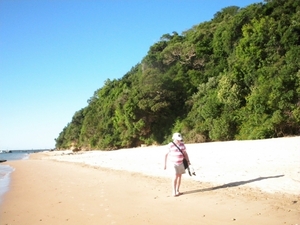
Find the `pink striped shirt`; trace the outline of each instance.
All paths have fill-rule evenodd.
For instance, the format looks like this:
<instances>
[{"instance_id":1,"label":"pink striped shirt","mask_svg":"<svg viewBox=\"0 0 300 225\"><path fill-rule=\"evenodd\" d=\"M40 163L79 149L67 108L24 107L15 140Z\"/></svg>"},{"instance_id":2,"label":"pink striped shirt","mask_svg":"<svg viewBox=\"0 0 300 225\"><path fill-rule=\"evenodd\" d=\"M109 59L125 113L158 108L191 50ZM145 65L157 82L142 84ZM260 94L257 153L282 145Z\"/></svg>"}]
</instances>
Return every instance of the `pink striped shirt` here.
<instances>
[{"instance_id":1,"label":"pink striped shirt","mask_svg":"<svg viewBox=\"0 0 300 225\"><path fill-rule=\"evenodd\" d=\"M168 157L170 161L171 162L178 165L182 163L184 158L183 154L179 151L177 147L176 147L172 142L168 144L168 146L169 152ZM178 143L177 145L181 150L184 153L186 151L186 147L185 147L184 143L181 142L178 146Z\"/></svg>"}]
</instances>

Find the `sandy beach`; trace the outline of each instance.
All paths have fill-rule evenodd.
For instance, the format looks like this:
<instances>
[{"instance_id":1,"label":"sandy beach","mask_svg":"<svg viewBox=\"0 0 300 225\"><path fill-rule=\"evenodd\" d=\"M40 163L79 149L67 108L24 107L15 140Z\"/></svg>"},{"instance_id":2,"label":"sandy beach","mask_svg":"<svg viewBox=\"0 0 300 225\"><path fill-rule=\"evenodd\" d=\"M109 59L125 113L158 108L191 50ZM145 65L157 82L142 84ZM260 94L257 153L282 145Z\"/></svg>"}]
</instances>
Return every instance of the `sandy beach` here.
<instances>
[{"instance_id":1,"label":"sandy beach","mask_svg":"<svg viewBox=\"0 0 300 225\"><path fill-rule=\"evenodd\" d=\"M12 161L4 163L15 168L11 176L10 190L4 196L3 203L0 207L0 225L35 225L70 224L74 225L87 224L204 224L300 224L300 137L292 137L251 141L238 141L192 144L186 145L196 176L184 175L181 188L183 195L173 198L171 191L171 180L168 170L163 170L163 163L166 146L155 146L126 149L114 151L94 151L74 153L70 151L57 151L32 154L28 160Z\"/></svg>"}]
</instances>

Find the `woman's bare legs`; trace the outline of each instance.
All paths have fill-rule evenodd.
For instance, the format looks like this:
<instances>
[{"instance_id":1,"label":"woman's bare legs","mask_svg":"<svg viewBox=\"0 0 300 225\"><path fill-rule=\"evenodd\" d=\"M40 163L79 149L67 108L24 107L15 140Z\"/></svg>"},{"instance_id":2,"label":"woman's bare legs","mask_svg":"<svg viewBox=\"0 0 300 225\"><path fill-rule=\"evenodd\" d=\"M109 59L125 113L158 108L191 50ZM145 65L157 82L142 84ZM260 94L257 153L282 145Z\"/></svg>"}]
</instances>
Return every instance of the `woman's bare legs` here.
<instances>
[{"instance_id":1,"label":"woman's bare legs","mask_svg":"<svg viewBox=\"0 0 300 225\"><path fill-rule=\"evenodd\" d=\"M180 187L182 174L176 174L172 181L173 191L173 196L177 196L181 193L179 191Z\"/></svg>"}]
</instances>

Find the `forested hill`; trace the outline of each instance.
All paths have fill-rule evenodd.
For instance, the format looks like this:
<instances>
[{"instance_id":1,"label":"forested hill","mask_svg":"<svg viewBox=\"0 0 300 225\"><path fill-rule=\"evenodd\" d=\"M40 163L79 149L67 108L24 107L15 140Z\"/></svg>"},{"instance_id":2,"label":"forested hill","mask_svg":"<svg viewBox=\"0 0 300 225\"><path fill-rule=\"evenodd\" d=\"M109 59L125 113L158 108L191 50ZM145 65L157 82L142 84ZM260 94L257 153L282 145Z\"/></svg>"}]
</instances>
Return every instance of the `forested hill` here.
<instances>
[{"instance_id":1,"label":"forested hill","mask_svg":"<svg viewBox=\"0 0 300 225\"><path fill-rule=\"evenodd\" d=\"M76 112L71 120L55 140L57 149L75 147L81 149L101 149L106 150L152 144L164 144L169 141L172 132L182 132L186 143L234 140L256 139L300 135L300 0L267 0L263 3L252 4L244 8L232 6L222 9L209 21L201 23L182 33L163 34L159 42L152 45L144 58L119 80L106 80L103 87L99 88L88 101L88 106Z\"/></svg>"}]
</instances>

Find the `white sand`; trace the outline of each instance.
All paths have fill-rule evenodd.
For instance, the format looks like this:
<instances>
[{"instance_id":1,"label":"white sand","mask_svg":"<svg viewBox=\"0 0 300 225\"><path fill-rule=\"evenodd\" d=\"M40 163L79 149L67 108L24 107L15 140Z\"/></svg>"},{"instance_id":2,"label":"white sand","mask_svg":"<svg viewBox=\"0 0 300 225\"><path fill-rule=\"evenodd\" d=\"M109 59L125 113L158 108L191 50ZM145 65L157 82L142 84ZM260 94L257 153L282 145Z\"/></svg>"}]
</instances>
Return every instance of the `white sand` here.
<instances>
[{"instance_id":1,"label":"white sand","mask_svg":"<svg viewBox=\"0 0 300 225\"><path fill-rule=\"evenodd\" d=\"M243 185L254 188L258 188L264 192L290 194L300 195L300 136L296 137L248 141L235 141L194 144L186 144L187 149L192 165L198 175L190 177L187 173L184 179L193 179L197 181L211 183L215 185L226 185L230 186ZM49 152L47 158L60 161L77 162L99 167L138 172L148 175L157 176L169 176L168 172L163 170L164 155L167 150L166 146L160 146L156 147L144 147L111 151L91 151L82 153L68 154L71 151L59 151Z\"/></svg>"}]
</instances>

